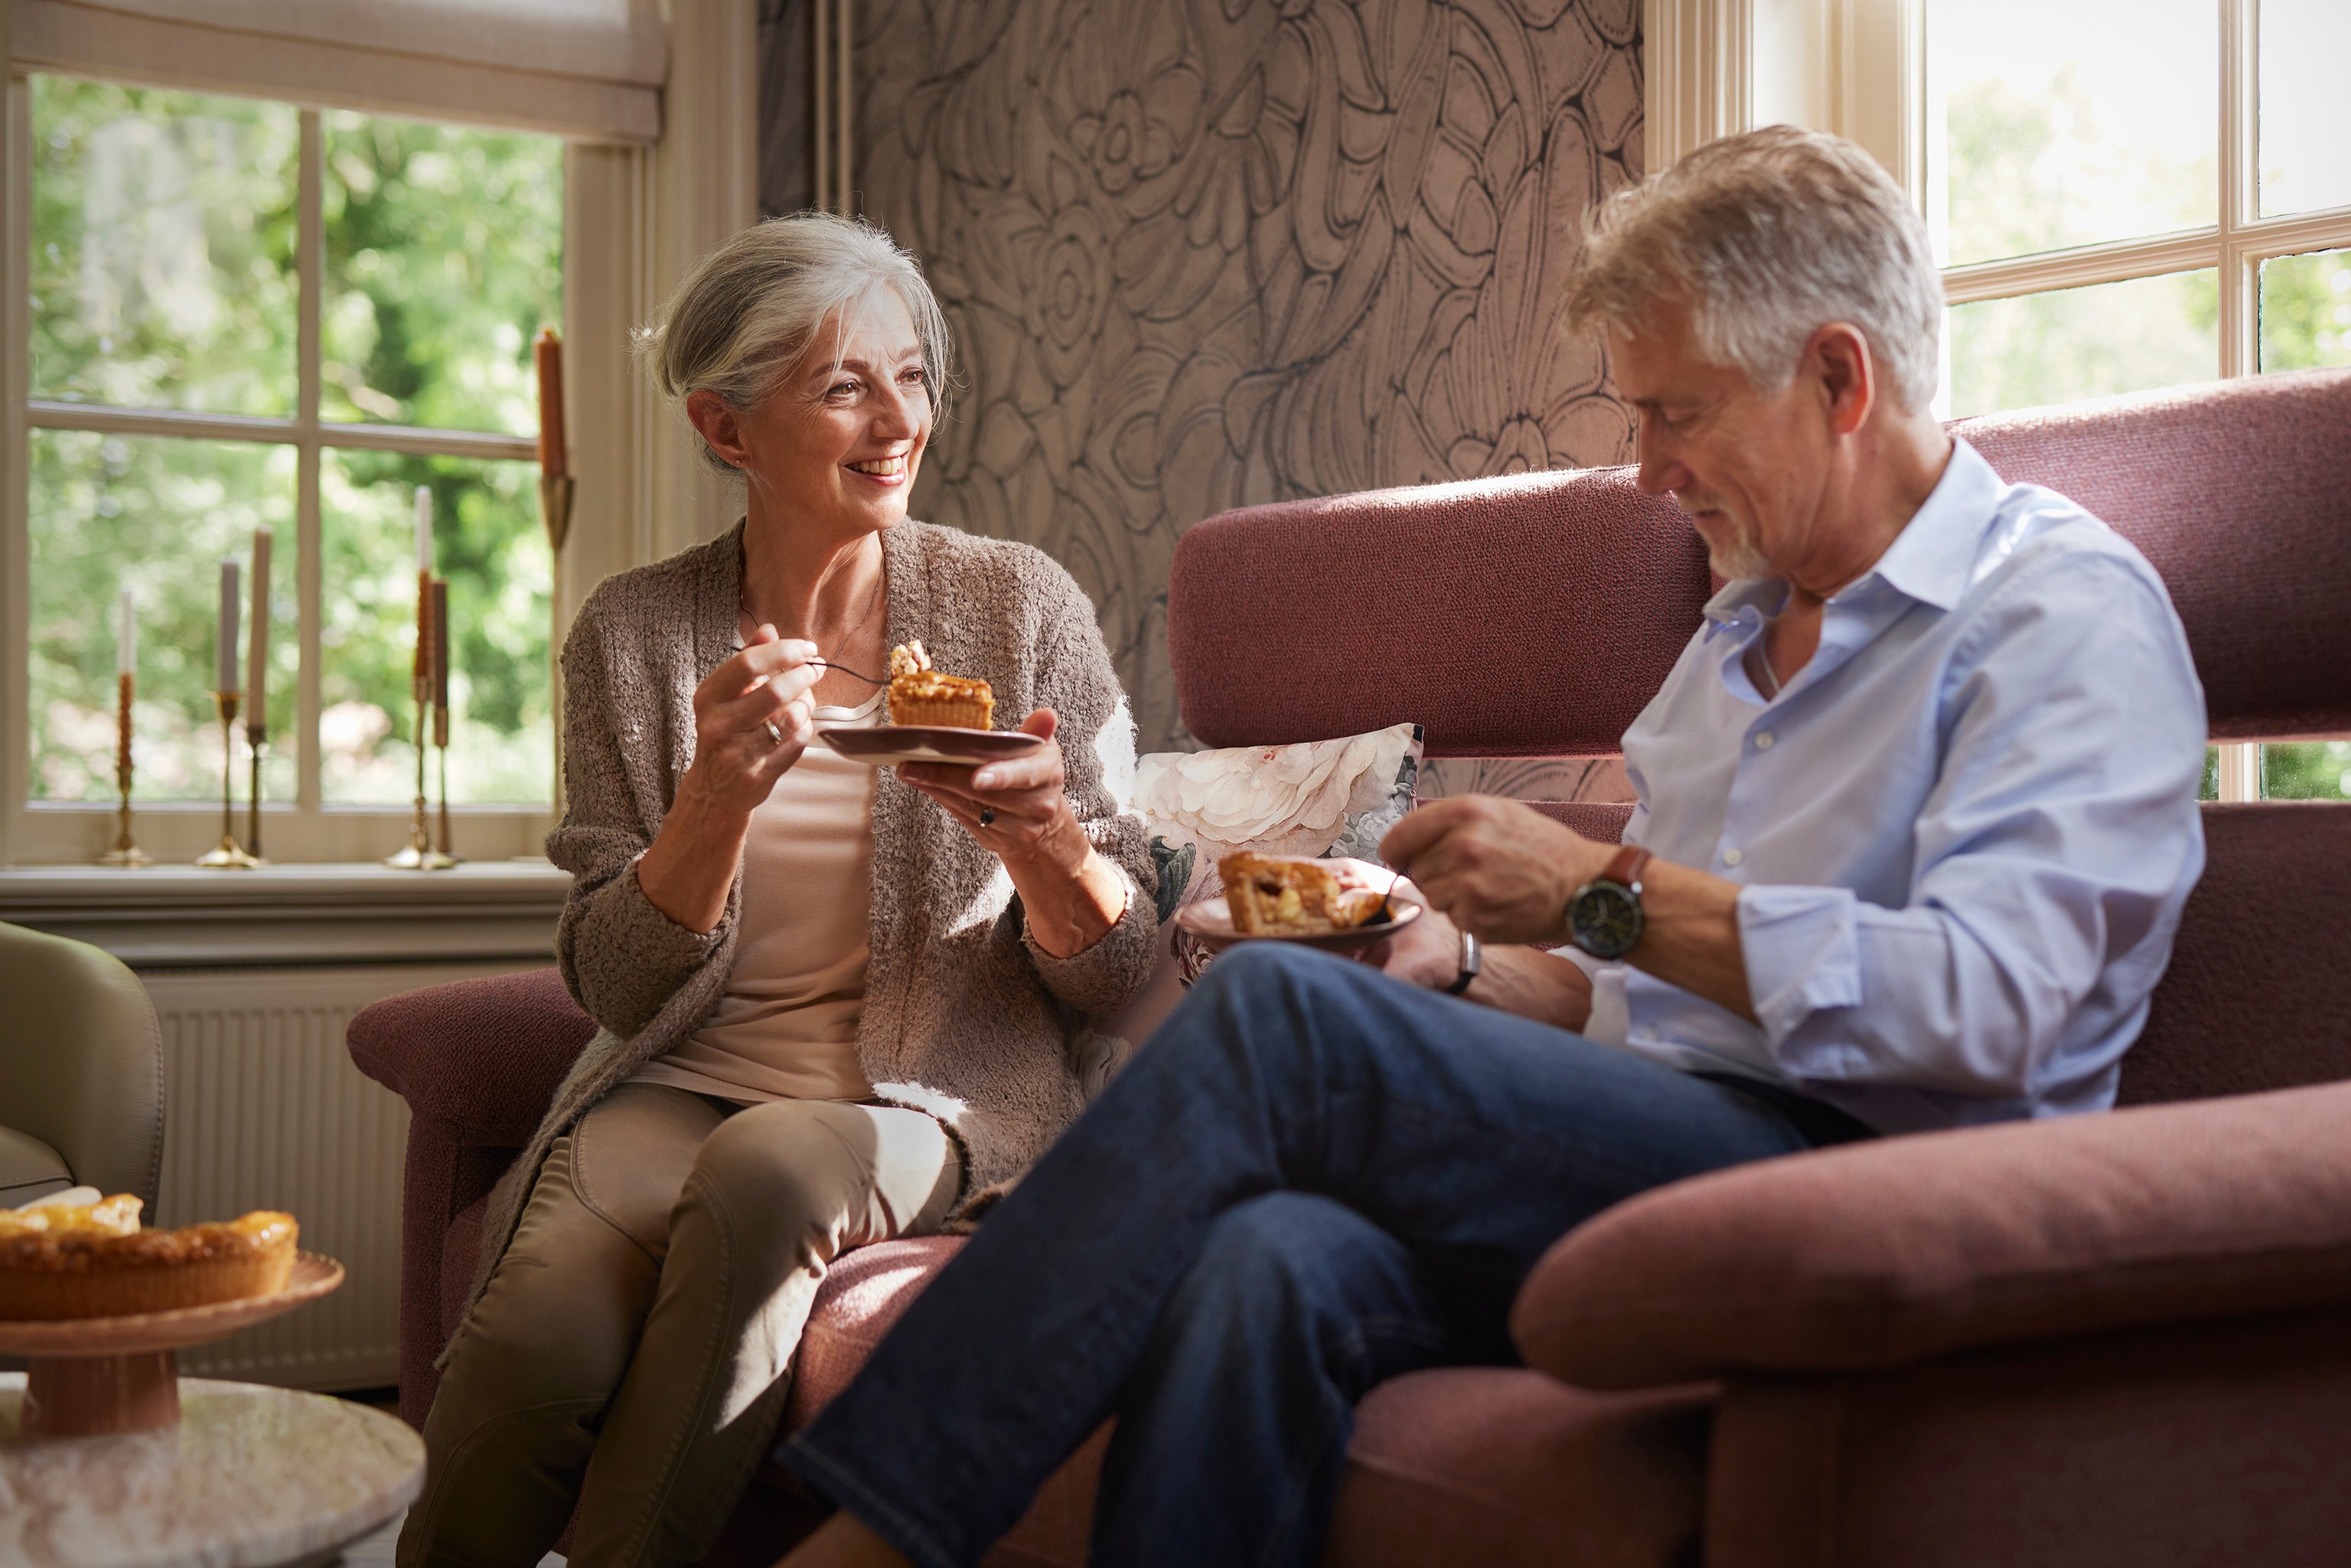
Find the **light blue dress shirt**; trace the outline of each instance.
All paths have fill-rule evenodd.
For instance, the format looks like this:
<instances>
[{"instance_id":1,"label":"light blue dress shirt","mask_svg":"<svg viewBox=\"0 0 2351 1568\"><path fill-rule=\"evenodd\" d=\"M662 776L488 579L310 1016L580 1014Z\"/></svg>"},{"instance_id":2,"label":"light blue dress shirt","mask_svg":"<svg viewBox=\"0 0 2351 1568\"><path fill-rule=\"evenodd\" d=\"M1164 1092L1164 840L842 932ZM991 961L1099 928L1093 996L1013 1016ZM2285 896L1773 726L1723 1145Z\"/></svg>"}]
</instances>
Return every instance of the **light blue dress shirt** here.
<instances>
[{"instance_id":1,"label":"light blue dress shirt","mask_svg":"<svg viewBox=\"0 0 2351 1568\"><path fill-rule=\"evenodd\" d=\"M1660 857L1741 883L1736 912L1757 1024L1625 965L1595 965L1589 1035L1686 1069L1768 1079L1842 1107L1885 1132L2106 1109L2114 1102L2120 1059L2139 1032L2204 853L2197 800L2206 742L2203 699L2183 632L2160 579L2136 549L2081 507L2045 488L2008 485L1962 441L1930 497L1873 569L1826 601L1815 656L1769 701L1745 673L1744 656L1787 594L1781 579L1729 583L1623 744L1638 801L1625 835Z\"/></svg>"}]
</instances>

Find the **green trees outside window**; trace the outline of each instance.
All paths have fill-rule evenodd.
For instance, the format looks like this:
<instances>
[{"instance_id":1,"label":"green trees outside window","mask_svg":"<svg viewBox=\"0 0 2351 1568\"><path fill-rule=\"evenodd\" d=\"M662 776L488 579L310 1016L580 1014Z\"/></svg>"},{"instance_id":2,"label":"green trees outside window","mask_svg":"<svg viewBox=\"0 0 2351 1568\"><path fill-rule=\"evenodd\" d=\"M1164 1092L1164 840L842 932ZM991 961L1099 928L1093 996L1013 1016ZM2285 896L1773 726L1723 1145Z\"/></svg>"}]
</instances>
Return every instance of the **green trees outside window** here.
<instances>
[{"instance_id":1,"label":"green trees outside window","mask_svg":"<svg viewBox=\"0 0 2351 1568\"><path fill-rule=\"evenodd\" d=\"M129 587L139 601L139 798L153 801L216 800L219 738L210 695L217 559L245 559L256 525L275 532L266 800L301 800L303 758L317 769L311 799L329 804L402 806L413 788L408 664L416 592L409 507L420 484L434 497L436 569L452 580L452 798L460 803L546 804L552 797L549 653L550 559L536 510L527 444L538 423L530 339L561 319L562 143L551 139L38 75L32 79L31 387L31 799L105 800L112 795L116 594ZM324 246L315 262L317 375L303 384L304 202L315 202ZM302 555L317 551L316 714L302 713Z\"/></svg>"},{"instance_id":2,"label":"green trees outside window","mask_svg":"<svg viewBox=\"0 0 2351 1568\"><path fill-rule=\"evenodd\" d=\"M2156 267L2113 259L2113 247L2211 234L2222 214L2219 8L2212 0L2088 0L2053 11L2033 0L1928 0L1929 72L1942 82L1939 165L1931 187L1948 259L1957 266L2003 263L2103 244L2112 269L2072 267L2061 287L2011 272L2016 292L1954 306L1948 315L1949 412L1962 416L2210 381L2220 375L2351 365L2351 250L2339 247L2351 183L2340 149L2351 123L2351 102L2338 90L2339 63L2351 45L2351 12L2337 0L2264 0L2260 7L2250 186L2235 194L2261 214L2314 214L2320 221L2272 242L2281 248L2334 246L2262 261L2252 279L2254 337L2222 359L2222 274L2171 248ZM2260 748L2261 794L2271 799L2351 800L2351 741L2271 745ZM2218 756L2208 759L2205 797L2218 793ZM2013 40L2030 33L2035 47L2019 51Z\"/></svg>"}]
</instances>

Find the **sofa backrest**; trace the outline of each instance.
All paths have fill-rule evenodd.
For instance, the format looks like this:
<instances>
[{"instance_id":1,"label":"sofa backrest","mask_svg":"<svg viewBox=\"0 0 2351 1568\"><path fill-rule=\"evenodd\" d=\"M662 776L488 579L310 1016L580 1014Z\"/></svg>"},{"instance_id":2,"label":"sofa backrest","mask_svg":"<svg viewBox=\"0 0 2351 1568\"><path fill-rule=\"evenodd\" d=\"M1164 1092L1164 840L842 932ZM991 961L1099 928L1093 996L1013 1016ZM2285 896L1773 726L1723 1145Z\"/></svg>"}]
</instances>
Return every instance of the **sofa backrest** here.
<instances>
[{"instance_id":1,"label":"sofa backrest","mask_svg":"<svg viewBox=\"0 0 2351 1568\"><path fill-rule=\"evenodd\" d=\"M1242 508L1202 521L1179 541L1169 579L1169 641L1181 715L1204 746L1273 744L1346 734L1407 720L1424 724L1432 758L1611 754L1696 627L1710 584L1701 547L1670 499L1639 495L1630 467L1530 475ZM2282 375L1970 421L1954 425L2009 479L2043 484L2076 498L2132 540L2165 577L2194 651L2215 740L2282 740L2351 734L2351 660L2340 623L2351 593L2351 371ZM2351 1077L2351 805L2276 802L2207 808L2208 872L2190 901L2145 1035L2125 1063L2124 1101L2175 1099ZM1613 837L1622 810L1584 804L1545 808L1586 832Z\"/></svg>"}]
</instances>

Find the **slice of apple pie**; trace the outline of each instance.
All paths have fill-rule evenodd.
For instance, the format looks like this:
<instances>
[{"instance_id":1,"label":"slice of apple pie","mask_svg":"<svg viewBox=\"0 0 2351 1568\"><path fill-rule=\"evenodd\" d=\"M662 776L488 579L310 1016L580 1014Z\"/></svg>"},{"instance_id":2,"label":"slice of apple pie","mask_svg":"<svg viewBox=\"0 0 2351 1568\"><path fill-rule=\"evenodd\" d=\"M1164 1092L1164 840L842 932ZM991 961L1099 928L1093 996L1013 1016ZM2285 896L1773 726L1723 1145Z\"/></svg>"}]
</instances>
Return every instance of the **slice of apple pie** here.
<instances>
[{"instance_id":1,"label":"slice of apple pie","mask_svg":"<svg viewBox=\"0 0 2351 1568\"><path fill-rule=\"evenodd\" d=\"M994 699L991 685L983 679L946 674L935 668L918 639L894 648L890 654L889 714L893 726L929 726L987 730L991 727Z\"/></svg>"},{"instance_id":2,"label":"slice of apple pie","mask_svg":"<svg viewBox=\"0 0 2351 1568\"><path fill-rule=\"evenodd\" d=\"M1346 889L1326 862L1308 858L1268 856L1243 852L1227 855L1219 861L1219 872L1235 931L1243 936L1285 936L1325 934L1361 926L1382 908L1384 896L1374 889Z\"/></svg>"}]
</instances>

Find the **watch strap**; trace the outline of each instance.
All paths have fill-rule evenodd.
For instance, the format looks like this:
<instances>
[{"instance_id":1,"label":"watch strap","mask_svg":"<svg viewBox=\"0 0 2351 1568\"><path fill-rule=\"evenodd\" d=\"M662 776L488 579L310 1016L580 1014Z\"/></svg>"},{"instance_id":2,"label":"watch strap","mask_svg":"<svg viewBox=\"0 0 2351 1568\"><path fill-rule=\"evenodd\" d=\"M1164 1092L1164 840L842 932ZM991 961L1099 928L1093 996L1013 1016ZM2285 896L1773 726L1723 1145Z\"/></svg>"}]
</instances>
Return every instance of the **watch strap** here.
<instances>
[{"instance_id":1,"label":"watch strap","mask_svg":"<svg viewBox=\"0 0 2351 1568\"><path fill-rule=\"evenodd\" d=\"M1482 962L1480 946L1476 937L1466 929L1459 931L1460 942L1459 969L1454 981L1444 988L1447 994L1458 997L1464 994L1481 971Z\"/></svg>"},{"instance_id":2,"label":"watch strap","mask_svg":"<svg viewBox=\"0 0 2351 1568\"><path fill-rule=\"evenodd\" d=\"M1613 882L1632 891L1637 897L1642 890L1640 878L1653 854L1648 849L1635 845L1625 845L1619 850L1601 873L1601 880Z\"/></svg>"}]
</instances>

